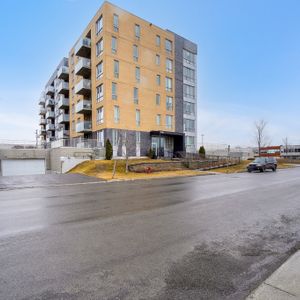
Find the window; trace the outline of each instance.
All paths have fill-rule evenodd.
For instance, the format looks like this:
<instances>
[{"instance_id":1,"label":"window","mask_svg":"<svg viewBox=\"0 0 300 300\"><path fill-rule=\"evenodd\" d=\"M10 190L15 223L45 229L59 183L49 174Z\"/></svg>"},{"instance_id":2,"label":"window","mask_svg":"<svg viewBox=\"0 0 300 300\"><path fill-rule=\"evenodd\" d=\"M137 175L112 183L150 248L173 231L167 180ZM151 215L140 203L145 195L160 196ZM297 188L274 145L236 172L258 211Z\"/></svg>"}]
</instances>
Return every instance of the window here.
<instances>
[{"instance_id":1,"label":"window","mask_svg":"<svg viewBox=\"0 0 300 300\"><path fill-rule=\"evenodd\" d=\"M155 58L156 65L160 65L160 55L156 54L156 60Z\"/></svg>"},{"instance_id":2,"label":"window","mask_svg":"<svg viewBox=\"0 0 300 300\"><path fill-rule=\"evenodd\" d=\"M74 84L75 75L74 74L74 70L72 70L71 75L72 83Z\"/></svg>"},{"instance_id":3,"label":"window","mask_svg":"<svg viewBox=\"0 0 300 300\"><path fill-rule=\"evenodd\" d=\"M71 114L74 115L75 113L75 105L73 102L71 109Z\"/></svg>"},{"instance_id":4,"label":"window","mask_svg":"<svg viewBox=\"0 0 300 300\"><path fill-rule=\"evenodd\" d=\"M118 32L119 28L119 18L117 14L114 14L113 17L113 28L115 32Z\"/></svg>"},{"instance_id":5,"label":"window","mask_svg":"<svg viewBox=\"0 0 300 300\"><path fill-rule=\"evenodd\" d=\"M135 77L137 82L139 83L140 81L140 67L136 67L135 70Z\"/></svg>"},{"instance_id":6,"label":"window","mask_svg":"<svg viewBox=\"0 0 300 300\"><path fill-rule=\"evenodd\" d=\"M113 82L112 83L112 99L115 100L117 99L117 83Z\"/></svg>"},{"instance_id":7,"label":"window","mask_svg":"<svg viewBox=\"0 0 300 300\"><path fill-rule=\"evenodd\" d=\"M137 109L136 112L136 126L139 127L140 125L140 110Z\"/></svg>"},{"instance_id":8,"label":"window","mask_svg":"<svg viewBox=\"0 0 300 300\"><path fill-rule=\"evenodd\" d=\"M117 78L119 77L119 61L115 60L114 61L114 77Z\"/></svg>"},{"instance_id":9,"label":"window","mask_svg":"<svg viewBox=\"0 0 300 300\"><path fill-rule=\"evenodd\" d=\"M103 74L103 61L101 61L96 67L96 77L97 79L101 77Z\"/></svg>"},{"instance_id":10,"label":"window","mask_svg":"<svg viewBox=\"0 0 300 300\"><path fill-rule=\"evenodd\" d=\"M184 97L190 98L194 99L195 97L195 87L193 86L189 86L191 85L184 84L183 87L183 91Z\"/></svg>"},{"instance_id":11,"label":"window","mask_svg":"<svg viewBox=\"0 0 300 300\"><path fill-rule=\"evenodd\" d=\"M137 45L133 45L133 59L134 61L138 61L139 57L139 49Z\"/></svg>"},{"instance_id":12,"label":"window","mask_svg":"<svg viewBox=\"0 0 300 300\"><path fill-rule=\"evenodd\" d=\"M103 84L99 84L101 85L97 86L96 91L96 98L97 102L99 102L103 100Z\"/></svg>"},{"instance_id":13,"label":"window","mask_svg":"<svg viewBox=\"0 0 300 300\"><path fill-rule=\"evenodd\" d=\"M160 101L161 97L160 99L160 94L156 94L156 105L160 105Z\"/></svg>"},{"instance_id":14,"label":"window","mask_svg":"<svg viewBox=\"0 0 300 300\"><path fill-rule=\"evenodd\" d=\"M104 109L105 108L101 107L97 109L97 124L102 124L104 121Z\"/></svg>"},{"instance_id":15,"label":"window","mask_svg":"<svg viewBox=\"0 0 300 300\"><path fill-rule=\"evenodd\" d=\"M173 98L169 96L167 96L166 99L166 108L168 111L172 111L173 109Z\"/></svg>"},{"instance_id":16,"label":"window","mask_svg":"<svg viewBox=\"0 0 300 300\"><path fill-rule=\"evenodd\" d=\"M73 119L71 127L72 131L75 131L75 121Z\"/></svg>"},{"instance_id":17,"label":"window","mask_svg":"<svg viewBox=\"0 0 300 300\"><path fill-rule=\"evenodd\" d=\"M138 40L140 38L141 30L140 29L140 25L136 24L135 25L135 36Z\"/></svg>"},{"instance_id":18,"label":"window","mask_svg":"<svg viewBox=\"0 0 300 300\"><path fill-rule=\"evenodd\" d=\"M98 56L102 54L103 52L103 38L101 38L96 44L96 55Z\"/></svg>"},{"instance_id":19,"label":"window","mask_svg":"<svg viewBox=\"0 0 300 300\"><path fill-rule=\"evenodd\" d=\"M104 131L102 130L98 131L97 132L97 142L99 147L104 147Z\"/></svg>"},{"instance_id":20,"label":"window","mask_svg":"<svg viewBox=\"0 0 300 300\"><path fill-rule=\"evenodd\" d=\"M161 81L161 77L158 73L156 76L156 81L157 85L159 85L160 87Z\"/></svg>"},{"instance_id":21,"label":"window","mask_svg":"<svg viewBox=\"0 0 300 300\"><path fill-rule=\"evenodd\" d=\"M189 103L191 102L184 101L184 114L193 115L195 115L195 104L193 103Z\"/></svg>"},{"instance_id":22,"label":"window","mask_svg":"<svg viewBox=\"0 0 300 300\"><path fill-rule=\"evenodd\" d=\"M184 119L184 131L191 132L195 132L195 121L193 120L188 119Z\"/></svg>"},{"instance_id":23,"label":"window","mask_svg":"<svg viewBox=\"0 0 300 300\"><path fill-rule=\"evenodd\" d=\"M168 129L172 129L173 116L169 115L166 115L166 128Z\"/></svg>"},{"instance_id":24,"label":"window","mask_svg":"<svg viewBox=\"0 0 300 300\"><path fill-rule=\"evenodd\" d=\"M173 52L172 51L172 41L171 41L167 39L165 41L165 50L169 53Z\"/></svg>"},{"instance_id":25,"label":"window","mask_svg":"<svg viewBox=\"0 0 300 300\"><path fill-rule=\"evenodd\" d=\"M119 123L120 119L120 110L119 106L114 106L114 121L115 123Z\"/></svg>"},{"instance_id":26,"label":"window","mask_svg":"<svg viewBox=\"0 0 300 300\"><path fill-rule=\"evenodd\" d=\"M172 90L172 79L168 77L165 78L165 83L166 87L165 85L166 91L171 92Z\"/></svg>"},{"instance_id":27,"label":"window","mask_svg":"<svg viewBox=\"0 0 300 300\"><path fill-rule=\"evenodd\" d=\"M71 58L71 65L74 65L74 53L72 53Z\"/></svg>"},{"instance_id":28,"label":"window","mask_svg":"<svg viewBox=\"0 0 300 300\"><path fill-rule=\"evenodd\" d=\"M185 145L188 147L194 147L195 145L195 137L193 136L185 136Z\"/></svg>"},{"instance_id":29,"label":"window","mask_svg":"<svg viewBox=\"0 0 300 300\"><path fill-rule=\"evenodd\" d=\"M119 131L114 129L112 131L112 140L113 146L118 146L119 142Z\"/></svg>"},{"instance_id":30,"label":"window","mask_svg":"<svg viewBox=\"0 0 300 300\"><path fill-rule=\"evenodd\" d=\"M101 15L100 17L96 22L96 32L97 36L102 30L103 28L103 19Z\"/></svg>"},{"instance_id":31,"label":"window","mask_svg":"<svg viewBox=\"0 0 300 300\"><path fill-rule=\"evenodd\" d=\"M134 103L137 104L138 104L138 88L134 87L133 92Z\"/></svg>"},{"instance_id":32,"label":"window","mask_svg":"<svg viewBox=\"0 0 300 300\"><path fill-rule=\"evenodd\" d=\"M195 70L185 67L183 67L183 75L184 79L191 82L195 82Z\"/></svg>"},{"instance_id":33,"label":"window","mask_svg":"<svg viewBox=\"0 0 300 300\"><path fill-rule=\"evenodd\" d=\"M160 46L161 42L161 39L159 35L156 35L156 46Z\"/></svg>"},{"instance_id":34,"label":"window","mask_svg":"<svg viewBox=\"0 0 300 300\"><path fill-rule=\"evenodd\" d=\"M113 54L115 54L117 51L117 38L113 36L111 42L111 49Z\"/></svg>"},{"instance_id":35,"label":"window","mask_svg":"<svg viewBox=\"0 0 300 300\"><path fill-rule=\"evenodd\" d=\"M133 57L134 61L138 61L138 57L139 55L138 50L138 46L137 45L133 45Z\"/></svg>"},{"instance_id":36,"label":"window","mask_svg":"<svg viewBox=\"0 0 300 300\"><path fill-rule=\"evenodd\" d=\"M196 62L196 55L184 49L183 52L183 56L184 62L193 66L195 66Z\"/></svg>"},{"instance_id":37,"label":"window","mask_svg":"<svg viewBox=\"0 0 300 300\"><path fill-rule=\"evenodd\" d=\"M172 60L167 58L166 61L166 72L171 73L172 73L173 67L172 68L173 62Z\"/></svg>"},{"instance_id":38,"label":"window","mask_svg":"<svg viewBox=\"0 0 300 300\"><path fill-rule=\"evenodd\" d=\"M75 87L73 86L71 91L72 97L73 98L74 98L75 92Z\"/></svg>"},{"instance_id":39,"label":"window","mask_svg":"<svg viewBox=\"0 0 300 300\"><path fill-rule=\"evenodd\" d=\"M162 115L158 114L156 116L156 125L160 126L161 124L161 116Z\"/></svg>"}]
</instances>

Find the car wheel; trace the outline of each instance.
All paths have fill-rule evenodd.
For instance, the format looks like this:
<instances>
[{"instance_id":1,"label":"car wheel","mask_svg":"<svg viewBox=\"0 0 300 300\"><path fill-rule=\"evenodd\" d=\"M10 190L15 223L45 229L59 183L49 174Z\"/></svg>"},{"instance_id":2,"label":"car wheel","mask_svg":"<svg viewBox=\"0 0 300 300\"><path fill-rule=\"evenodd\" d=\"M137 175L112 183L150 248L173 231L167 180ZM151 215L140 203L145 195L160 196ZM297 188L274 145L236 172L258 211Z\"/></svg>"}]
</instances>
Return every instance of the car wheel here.
<instances>
[{"instance_id":1,"label":"car wheel","mask_svg":"<svg viewBox=\"0 0 300 300\"><path fill-rule=\"evenodd\" d=\"M273 172L276 172L277 168L275 166L273 169Z\"/></svg>"}]
</instances>

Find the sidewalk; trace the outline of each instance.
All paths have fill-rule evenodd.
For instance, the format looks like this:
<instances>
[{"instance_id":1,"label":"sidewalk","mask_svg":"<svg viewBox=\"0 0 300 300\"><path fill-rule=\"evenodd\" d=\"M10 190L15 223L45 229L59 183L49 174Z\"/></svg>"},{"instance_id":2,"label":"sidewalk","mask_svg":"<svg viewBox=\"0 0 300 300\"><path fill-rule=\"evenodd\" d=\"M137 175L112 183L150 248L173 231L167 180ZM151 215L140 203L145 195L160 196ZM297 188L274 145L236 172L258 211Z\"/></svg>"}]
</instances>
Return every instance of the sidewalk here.
<instances>
[{"instance_id":1,"label":"sidewalk","mask_svg":"<svg viewBox=\"0 0 300 300\"><path fill-rule=\"evenodd\" d=\"M277 300L300 299L300 250L293 255L281 266L252 293L247 298L248 300L252 299L257 300Z\"/></svg>"}]
</instances>

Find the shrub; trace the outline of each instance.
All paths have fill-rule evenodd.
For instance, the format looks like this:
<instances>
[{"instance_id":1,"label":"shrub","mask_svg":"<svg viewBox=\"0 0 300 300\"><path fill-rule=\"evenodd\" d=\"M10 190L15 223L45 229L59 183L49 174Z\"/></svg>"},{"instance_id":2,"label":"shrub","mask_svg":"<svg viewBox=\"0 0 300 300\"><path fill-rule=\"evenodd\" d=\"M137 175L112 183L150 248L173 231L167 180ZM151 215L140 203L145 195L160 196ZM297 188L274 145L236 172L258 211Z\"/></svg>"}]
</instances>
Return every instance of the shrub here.
<instances>
[{"instance_id":1,"label":"shrub","mask_svg":"<svg viewBox=\"0 0 300 300\"><path fill-rule=\"evenodd\" d=\"M105 143L105 147L106 151L105 152L105 156L106 160L111 160L113 156L113 149L111 143L109 139L107 139Z\"/></svg>"},{"instance_id":2,"label":"shrub","mask_svg":"<svg viewBox=\"0 0 300 300\"><path fill-rule=\"evenodd\" d=\"M148 155L147 155L150 159L154 159L155 157L155 153L153 149L151 147L148 152Z\"/></svg>"},{"instance_id":3,"label":"shrub","mask_svg":"<svg viewBox=\"0 0 300 300\"><path fill-rule=\"evenodd\" d=\"M201 146L199 149L199 153L200 157L205 158L205 152L206 154L204 146Z\"/></svg>"}]
</instances>

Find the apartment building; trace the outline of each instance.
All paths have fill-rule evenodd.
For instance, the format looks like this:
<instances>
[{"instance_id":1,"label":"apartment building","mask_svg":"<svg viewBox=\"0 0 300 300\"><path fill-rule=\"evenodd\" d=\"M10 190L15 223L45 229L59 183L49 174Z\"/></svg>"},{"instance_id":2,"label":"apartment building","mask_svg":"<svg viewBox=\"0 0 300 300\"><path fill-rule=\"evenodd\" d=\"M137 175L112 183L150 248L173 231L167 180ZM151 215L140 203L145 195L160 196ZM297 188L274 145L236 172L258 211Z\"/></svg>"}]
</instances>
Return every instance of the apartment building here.
<instances>
[{"instance_id":1,"label":"apartment building","mask_svg":"<svg viewBox=\"0 0 300 300\"><path fill-rule=\"evenodd\" d=\"M62 139L69 138L69 80L68 59L64 57L57 67L47 83L41 95L39 102L39 111L40 119L39 123L40 127L39 133L41 142L49 142Z\"/></svg>"},{"instance_id":2,"label":"apartment building","mask_svg":"<svg viewBox=\"0 0 300 300\"><path fill-rule=\"evenodd\" d=\"M184 151L195 152L197 147L197 71L196 67L197 45L178 35L168 30L164 30L108 2L105 1L69 52L68 67L68 78L62 78L58 76L57 71L52 76L46 87L55 86L55 80L63 80L69 87L64 99L69 95L68 107L58 106L58 113L68 115L68 122L64 123L57 122L53 124L64 124L64 129L69 131L69 138L97 139L99 147L104 146L105 140L109 139L112 143L115 156L124 156L126 153L131 156L145 156L151 147L160 156L169 156L178 151ZM51 139L57 139L68 136L56 133L56 126ZM62 92L53 90L54 101ZM45 111L46 106L42 106L40 110ZM54 111L54 121L56 115Z\"/></svg>"}]
</instances>

